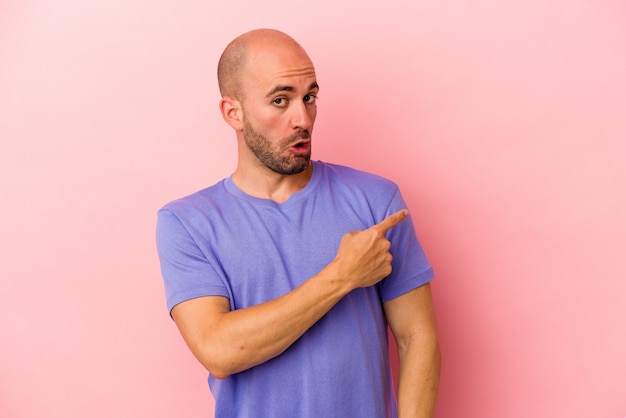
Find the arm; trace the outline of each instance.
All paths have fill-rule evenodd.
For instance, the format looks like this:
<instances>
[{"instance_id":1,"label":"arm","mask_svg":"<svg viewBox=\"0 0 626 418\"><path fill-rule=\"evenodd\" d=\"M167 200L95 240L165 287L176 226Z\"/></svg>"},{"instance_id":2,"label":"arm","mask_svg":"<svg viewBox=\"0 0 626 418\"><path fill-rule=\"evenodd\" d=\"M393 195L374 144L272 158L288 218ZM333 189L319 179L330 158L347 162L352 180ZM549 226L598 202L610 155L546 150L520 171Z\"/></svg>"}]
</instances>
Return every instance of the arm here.
<instances>
[{"instance_id":1,"label":"arm","mask_svg":"<svg viewBox=\"0 0 626 418\"><path fill-rule=\"evenodd\" d=\"M383 304L385 313L398 347L399 361L398 410L400 418L419 417L424 418L433 416L437 397L441 359L436 329L434 312L429 284L426 284Z\"/></svg>"},{"instance_id":2,"label":"arm","mask_svg":"<svg viewBox=\"0 0 626 418\"><path fill-rule=\"evenodd\" d=\"M292 291L281 297L252 307L231 311L228 299L221 296L212 296L193 299L180 303L173 308L171 313L184 339L197 359L218 379L262 363L281 354L326 313L346 294L355 288L371 286L391 272L390 242L385 238L385 232L407 217L408 211L402 210L390 216L377 225L365 230L348 233L342 239L335 259L320 272Z\"/></svg>"}]
</instances>

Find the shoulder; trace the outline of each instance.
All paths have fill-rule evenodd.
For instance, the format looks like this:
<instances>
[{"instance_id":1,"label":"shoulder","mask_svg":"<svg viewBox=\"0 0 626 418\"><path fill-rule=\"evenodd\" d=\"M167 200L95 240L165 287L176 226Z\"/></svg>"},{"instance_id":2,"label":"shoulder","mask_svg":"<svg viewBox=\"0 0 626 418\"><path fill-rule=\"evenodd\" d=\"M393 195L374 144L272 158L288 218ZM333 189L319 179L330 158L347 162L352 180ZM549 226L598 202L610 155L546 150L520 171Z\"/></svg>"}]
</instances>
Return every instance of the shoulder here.
<instances>
[{"instance_id":1,"label":"shoulder","mask_svg":"<svg viewBox=\"0 0 626 418\"><path fill-rule=\"evenodd\" d=\"M193 235L194 231L199 232L206 233L207 229L220 222L228 213L232 206L232 202L222 180L214 185L171 201L158 210L157 217L157 225L159 229L168 229L168 225L174 228L180 228L181 226Z\"/></svg>"},{"instance_id":2,"label":"shoulder","mask_svg":"<svg viewBox=\"0 0 626 418\"><path fill-rule=\"evenodd\" d=\"M315 164L319 166L325 176L329 181L334 182L348 186L352 188L356 188L368 190L385 190L395 192L399 187L392 181L379 175L342 165L323 162L320 161Z\"/></svg>"},{"instance_id":3,"label":"shoulder","mask_svg":"<svg viewBox=\"0 0 626 418\"><path fill-rule=\"evenodd\" d=\"M225 190L224 181L221 181L209 187L171 201L157 211L157 236L169 241L174 237L179 237L176 239L186 240L190 239L197 243L204 240L213 235L229 212L233 200L228 198L228 194Z\"/></svg>"},{"instance_id":4,"label":"shoulder","mask_svg":"<svg viewBox=\"0 0 626 418\"><path fill-rule=\"evenodd\" d=\"M321 187L318 187L319 193L324 195L331 203L331 208L340 208L344 212L353 213L354 217L360 219L363 227L369 227L379 222L389 214L405 207L399 188L394 182L379 175L367 172L353 168L335 164L319 163L319 168L321 172Z\"/></svg>"},{"instance_id":5,"label":"shoulder","mask_svg":"<svg viewBox=\"0 0 626 418\"><path fill-rule=\"evenodd\" d=\"M187 213L202 212L219 206L219 203L224 201L224 197L223 195L225 191L224 180L223 180L211 186L188 195L178 198L169 202L162 207L158 212L170 212L179 215Z\"/></svg>"}]
</instances>

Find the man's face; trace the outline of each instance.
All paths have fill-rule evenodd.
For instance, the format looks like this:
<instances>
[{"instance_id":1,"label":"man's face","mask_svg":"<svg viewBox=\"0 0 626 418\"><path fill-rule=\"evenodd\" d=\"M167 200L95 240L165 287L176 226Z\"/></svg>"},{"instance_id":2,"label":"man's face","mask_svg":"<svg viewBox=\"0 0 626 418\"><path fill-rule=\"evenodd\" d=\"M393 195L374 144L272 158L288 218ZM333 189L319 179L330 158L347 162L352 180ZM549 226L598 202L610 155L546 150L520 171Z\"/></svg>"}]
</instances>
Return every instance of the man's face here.
<instances>
[{"instance_id":1,"label":"man's face","mask_svg":"<svg viewBox=\"0 0 626 418\"><path fill-rule=\"evenodd\" d=\"M297 48L260 48L251 54L242 84L243 101L242 105L244 120L243 138L256 163L260 163L274 172L281 174L296 174L305 170L308 166L311 156L311 136L316 115L316 97L319 89L316 80L314 67L304 52Z\"/></svg>"}]
</instances>

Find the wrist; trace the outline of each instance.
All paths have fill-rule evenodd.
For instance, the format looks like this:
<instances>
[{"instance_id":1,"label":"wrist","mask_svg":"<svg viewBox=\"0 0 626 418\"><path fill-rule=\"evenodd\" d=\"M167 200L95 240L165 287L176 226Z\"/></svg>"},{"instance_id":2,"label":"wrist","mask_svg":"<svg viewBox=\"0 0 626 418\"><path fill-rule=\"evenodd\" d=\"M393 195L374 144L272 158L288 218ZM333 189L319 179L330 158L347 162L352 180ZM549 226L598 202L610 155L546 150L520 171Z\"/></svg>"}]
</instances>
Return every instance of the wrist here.
<instances>
[{"instance_id":1,"label":"wrist","mask_svg":"<svg viewBox=\"0 0 626 418\"><path fill-rule=\"evenodd\" d=\"M342 272L338 261L335 259L328 264L318 275L318 277L324 284L330 288L332 293L337 294L341 298L353 290L352 282L349 279L346 274Z\"/></svg>"}]
</instances>

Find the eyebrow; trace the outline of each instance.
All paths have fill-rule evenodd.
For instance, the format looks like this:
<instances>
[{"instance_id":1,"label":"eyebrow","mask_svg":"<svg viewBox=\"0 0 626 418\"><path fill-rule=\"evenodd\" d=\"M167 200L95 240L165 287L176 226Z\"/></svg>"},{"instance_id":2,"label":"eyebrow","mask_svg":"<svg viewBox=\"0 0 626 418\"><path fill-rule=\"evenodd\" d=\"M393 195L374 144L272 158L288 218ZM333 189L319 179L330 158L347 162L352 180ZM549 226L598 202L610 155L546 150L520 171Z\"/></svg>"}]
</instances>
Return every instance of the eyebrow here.
<instances>
[{"instance_id":1,"label":"eyebrow","mask_svg":"<svg viewBox=\"0 0 626 418\"><path fill-rule=\"evenodd\" d=\"M265 96L269 97L273 95L278 92L285 91L290 92L294 92L295 88L291 86L281 85L279 85L275 87ZM309 87L308 91L315 89L320 87L317 83L317 82L313 82Z\"/></svg>"}]
</instances>

